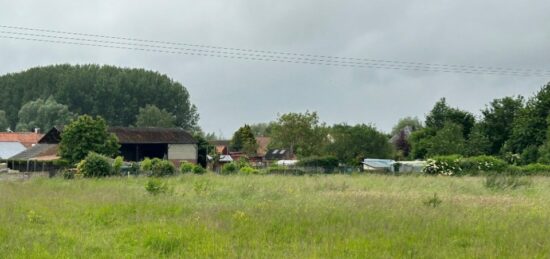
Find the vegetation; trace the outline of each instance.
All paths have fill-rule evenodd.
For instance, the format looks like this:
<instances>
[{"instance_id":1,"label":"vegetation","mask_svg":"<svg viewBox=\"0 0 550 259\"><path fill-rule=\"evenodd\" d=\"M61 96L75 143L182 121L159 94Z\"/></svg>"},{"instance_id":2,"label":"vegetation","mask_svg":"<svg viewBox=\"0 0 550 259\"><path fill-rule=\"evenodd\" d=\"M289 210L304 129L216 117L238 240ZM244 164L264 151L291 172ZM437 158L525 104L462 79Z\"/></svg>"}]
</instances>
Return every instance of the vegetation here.
<instances>
[{"instance_id":1,"label":"vegetation","mask_svg":"<svg viewBox=\"0 0 550 259\"><path fill-rule=\"evenodd\" d=\"M249 125L245 125L237 130L234 134L230 144L230 149L233 151L238 151L243 152L250 155L255 155L258 147L255 137Z\"/></svg>"},{"instance_id":2,"label":"vegetation","mask_svg":"<svg viewBox=\"0 0 550 259\"><path fill-rule=\"evenodd\" d=\"M137 127L151 127L170 128L174 128L176 125L176 119L174 115L164 109L160 109L156 106L147 104L144 108L139 108L139 114L137 115L136 124Z\"/></svg>"},{"instance_id":3,"label":"vegetation","mask_svg":"<svg viewBox=\"0 0 550 259\"><path fill-rule=\"evenodd\" d=\"M427 258L479 257L484 258L543 258L550 254L550 242L546 225L550 199L550 178L537 177L529 184L521 184L514 188L488 188L484 177L423 177L407 176L395 177L379 175L357 176L336 175L312 177L236 175L227 176L186 174L168 178L156 179L149 189L167 189L154 196L146 189L151 179L142 177L97 179L32 179L28 181L0 181L0 255L7 258L157 258L161 257L210 258Z\"/></svg>"},{"instance_id":4,"label":"vegetation","mask_svg":"<svg viewBox=\"0 0 550 259\"><path fill-rule=\"evenodd\" d=\"M150 163L149 176L158 177L170 176L175 174L175 167L171 161L161 159L157 158L152 158Z\"/></svg>"},{"instance_id":5,"label":"vegetation","mask_svg":"<svg viewBox=\"0 0 550 259\"><path fill-rule=\"evenodd\" d=\"M272 148L278 148L289 149L290 153L294 154L300 157L306 157L314 155L321 155L323 144L327 142L326 139L327 136L326 127L320 123L317 113L308 111L304 113L289 113L280 115L276 122L273 125L271 131L271 137L272 139L270 144Z\"/></svg>"},{"instance_id":6,"label":"vegetation","mask_svg":"<svg viewBox=\"0 0 550 259\"><path fill-rule=\"evenodd\" d=\"M105 177L114 175L115 173L111 164L107 157L98 154L91 151L85 158L85 159L80 162L77 167L79 173L80 173L85 177Z\"/></svg>"},{"instance_id":7,"label":"vegetation","mask_svg":"<svg viewBox=\"0 0 550 259\"><path fill-rule=\"evenodd\" d=\"M88 155L88 153L93 152L111 157L114 157L118 152L119 147L118 140L114 134L108 133L106 121L99 117L94 118L90 116L84 115L74 120L68 125L64 129L61 136L61 141L59 147L59 155L64 159L73 164L78 162Z\"/></svg>"},{"instance_id":8,"label":"vegetation","mask_svg":"<svg viewBox=\"0 0 550 259\"><path fill-rule=\"evenodd\" d=\"M69 111L67 106L57 103L51 95L48 99L38 99L24 104L18 113L19 120L16 127L16 131L33 131L36 127L44 131L44 132L49 130L55 126L63 126L70 122L74 115Z\"/></svg>"},{"instance_id":9,"label":"vegetation","mask_svg":"<svg viewBox=\"0 0 550 259\"><path fill-rule=\"evenodd\" d=\"M55 101L68 107L69 111L75 114L85 114L103 117L110 126L127 126L136 125L137 116L140 108L153 105L174 115L176 126L192 131L197 129L198 114L195 106L190 103L189 94L185 87L164 75L155 72L138 69L119 68L112 66L86 65L55 65L51 66L32 68L27 71L0 76L0 109L6 112L9 124L13 129L19 121L18 113L25 104L40 98L44 100L52 96Z\"/></svg>"},{"instance_id":10,"label":"vegetation","mask_svg":"<svg viewBox=\"0 0 550 259\"><path fill-rule=\"evenodd\" d=\"M184 161L180 163L180 171L182 174L185 173L190 173L192 172L195 165L186 161Z\"/></svg>"}]
</instances>

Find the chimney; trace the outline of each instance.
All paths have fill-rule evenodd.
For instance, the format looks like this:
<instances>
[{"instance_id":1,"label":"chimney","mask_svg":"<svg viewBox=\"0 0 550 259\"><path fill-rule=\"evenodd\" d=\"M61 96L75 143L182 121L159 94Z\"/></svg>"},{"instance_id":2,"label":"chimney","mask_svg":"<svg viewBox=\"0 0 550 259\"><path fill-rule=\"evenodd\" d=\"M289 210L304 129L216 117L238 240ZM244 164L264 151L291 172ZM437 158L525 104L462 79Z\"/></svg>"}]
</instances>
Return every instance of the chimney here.
<instances>
[{"instance_id":1,"label":"chimney","mask_svg":"<svg viewBox=\"0 0 550 259\"><path fill-rule=\"evenodd\" d=\"M36 134L40 133L40 128L34 128L34 133L36 133Z\"/></svg>"}]
</instances>

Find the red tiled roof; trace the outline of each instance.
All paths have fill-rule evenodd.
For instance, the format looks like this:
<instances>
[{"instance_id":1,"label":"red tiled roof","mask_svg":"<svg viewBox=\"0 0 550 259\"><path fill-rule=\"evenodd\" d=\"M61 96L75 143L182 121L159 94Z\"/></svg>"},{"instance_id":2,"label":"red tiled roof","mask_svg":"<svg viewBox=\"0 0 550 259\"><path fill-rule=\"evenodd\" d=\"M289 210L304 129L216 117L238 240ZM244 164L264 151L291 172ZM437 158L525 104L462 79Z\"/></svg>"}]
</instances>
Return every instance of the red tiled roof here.
<instances>
[{"instance_id":1,"label":"red tiled roof","mask_svg":"<svg viewBox=\"0 0 550 259\"><path fill-rule=\"evenodd\" d=\"M0 132L0 142L18 142L20 143L27 148L33 147L32 146L32 145L37 143L41 139L43 135L38 133L27 132L23 133L19 132Z\"/></svg>"}]
</instances>

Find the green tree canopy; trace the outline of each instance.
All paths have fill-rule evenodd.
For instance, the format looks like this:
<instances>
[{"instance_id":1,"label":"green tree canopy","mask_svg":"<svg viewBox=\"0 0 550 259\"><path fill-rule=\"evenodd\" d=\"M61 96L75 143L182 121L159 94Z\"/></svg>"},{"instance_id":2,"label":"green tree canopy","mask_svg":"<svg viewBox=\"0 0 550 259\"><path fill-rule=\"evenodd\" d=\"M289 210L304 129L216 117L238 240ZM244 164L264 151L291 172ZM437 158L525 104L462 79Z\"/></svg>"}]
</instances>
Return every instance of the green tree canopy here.
<instances>
[{"instance_id":1,"label":"green tree canopy","mask_svg":"<svg viewBox=\"0 0 550 259\"><path fill-rule=\"evenodd\" d=\"M156 105L147 105L143 108L140 108L137 117L136 127L153 127L168 128L172 128L176 126L175 116L169 112L163 109L159 109Z\"/></svg>"},{"instance_id":2,"label":"green tree canopy","mask_svg":"<svg viewBox=\"0 0 550 259\"><path fill-rule=\"evenodd\" d=\"M465 142L463 135L463 131L462 126L451 122L447 122L430 140L430 143L427 149L427 157L439 156L440 155L464 154Z\"/></svg>"},{"instance_id":3,"label":"green tree canopy","mask_svg":"<svg viewBox=\"0 0 550 259\"><path fill-rule=\"evenodd\" d=\"M273 125L271 135L271 141L270 146L276 148L288 148L290 152L300 157L306 157L316 155L320 155L326 142L327 130L319 121L317 113L307 111L304 113L289 113L280 115L277 120Z\"/></svg>"},{"instance_id":4,"label":"green tree canopy","mask_svg":"<svg viewBox=\"0 0 550 259\"><path fill-rule=\"evenodd\" d=\"M401 130L402 130L407 127L407 126L411 128L413 132L419 130L423 128L422 122L416 117L406 117L399 119L398 123L392 128L391 136L392 135L393 136L399 134Z\"/></svg>"},{"instance_id":5,"label":"green tree canopy","mask_svg":"<svg viewBox=\"0 0 550 259\"><path fill-rule=\"evenodd\" d=\"M118 140L114 134L109 133L105 120L98 116L95 118L87 115L83 115L74 120L64 128L61 137L61 141L59 147L59 155L64 159L73 164L82 160L91 152L93 152L111 157L117 155L119 147Z\"/></svg>"},{"instance_id":6,"label":"green tree canopy","mask_svg":"<svg viewBox=\"0 0 550 259\"><path fill-rule=\"evenodd\" d=\"M441 98L434 106L433 108L427 116L425 126L431 128L436 131L442 129L446 123L450 122L458 125L462 127L463 133L463 137L466 139L475 123L475 117L471 113L454 108L448 106L445 98Z\"/></svg>"},{"instance_id":7,"label":"green tree canopy","mask_svg":"<svg viewBox=\"0 0 550 259\"><path fill-rule=\"evenodd\" d=\"M360 124L353 126L342 124L336 124L331 127L329 131L329 143L326 147L327 153L337 158L341 162L352 165L359 165L364 158L391 158L392 148L386 135L380 132L374 127L370 125Z\"/></svg>"},{"instance_id":8,"label":"green tree canopy","mask_svg":"<svg viewBox=\"0 0 550 259\"><path fill-rule=\"evenodd\" d=\"M252 155L256 154L258 146L254 135L250 126L245 124L245 125L237 130L234 134L230 144L230 149L233 151L241 151L247 154Z\"/></svg>"},{"instance_id":9,"label":"green tree canopy","mask_svg":"<svg viewBox=\"0 0 550 259\"><path fill-rule=\"evenodd\" d=\"M249 125L254 135L254 136L261 137L269 137L271 136L271 132L274 124L274 122L270 122L268 123L258 123Z\"/></svg>"},{"instance_id":10,"label":"green tree canopy","mask_svg":"<svg viewBox=\"0 0 550 259\"><path fill-rule=\"evenodd\" d=\"M519 110L513 122L512 131L508 140L505 144L506 150L515 153L522 153L528 147L537 147L543 144L546 138L546 134L548 127L547 117L550 115L550 83L548 83L532 98L529 99L524 109Z\"/></svg>"},{"instance_id":11,"label":"green tree canopy","mask_svg":"<svg viewBox=\"0 0 550 259\"><path fill-rule=\"evenodd\" d=\"M494 155L499 154L505 143L511 136L515 118L523 108L524 101L522 96L518 96L516 97L506 97L493 100L482 112L483 117L480 126L481 132L487 137L490 142L490 149L488 153Z\"/></svg>"},{"instance_id":12,"label":"green tree canopy","mask_svg":"<svg viewBox=\"0 0 550 259\"><path fill-rule=\"evenodd\" d=\"M0 131L5 131L10 127L6 115L5 111L1 110L0 111Z\"/></svg>"},{"instance_id":13,"label":"green tree canopy","mask_svg":"<svg viewBox=\"0 0 550 259\"><path fill-rule=\"evenodd\" d=\"M54 65L50 66L33 68L19 73L7 74L0 77L0 110L5 110L11 126L15 126L18 121L18 112L25 103L40 98L44 99L52 95L56 101L67 106L71 112L78 114L88 114L94 116L100 115L112 126L135 126L139 108L148 105L154 105L171 113L175 116L176 126L188 130L193 130L197 129L198 115L196 108L189 100L189 94L184 86L165 75L156 72L139 69L120 68L112 66L86 65Z\"/></svg>"},{"instance_id":14,"label":"green tree canopy","mask_svg":"<svg viewBox=\"0 0 550 259\"><path fill-rule=\"evenodd\" d=\"M56 102L54 98L51 96L45 100L40 98L36 100L25 103L18 113L19 121L16 127L16 131L31 131L37 128L47 131L53 127L59 125L65 125L75 116L69 111L67 106Z\"/></svg>"}]
</instances>

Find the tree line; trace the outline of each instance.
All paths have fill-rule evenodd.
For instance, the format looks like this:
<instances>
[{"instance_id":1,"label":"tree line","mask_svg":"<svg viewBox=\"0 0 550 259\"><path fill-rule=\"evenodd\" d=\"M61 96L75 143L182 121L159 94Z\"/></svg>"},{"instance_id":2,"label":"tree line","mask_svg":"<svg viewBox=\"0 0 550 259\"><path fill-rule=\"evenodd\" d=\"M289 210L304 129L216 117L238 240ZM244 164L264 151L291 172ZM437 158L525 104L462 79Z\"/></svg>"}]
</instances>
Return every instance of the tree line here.
<instances>
[{"instance_id":1,"label":"tree line","mask_svg":"<svg viewBox=\"0 0 550 259\"><path fill-rule=\"evenodd\" d=\"M37 127L46 130L53 125L65 124L77 115L84 114L103 117L110 126L149 126L178 127L192 131L198 130L198 120L199 116L196 107L189 101L189 94L185 87L166 76L156 72L139 69L122 68L111 66L89 65L70 65L66 64L32 68L23 72L7 74L0 77L0 126L2 130L9 128L22 131L27 131Z\"/></svg>"},{"instance_id":2,"label":"tree line","mask_svg":"<svg viewBox=\"0 0 550 259\"><path fill-rule=\"evenodd\" d=\"M358 165L365 157L380 158L392 158L398 160L415 160L447 155L458 155L469 157L484 155L495 156L514 164L550 163L550 83L544 86L533 96L527 99L522 96L510 96L494 99L481 110L481 115L477 117L472 113L456 107L451 107L444 97L437 101L422 121L415 117L408 117L400 119L389 134L380 131L370 124L348 125L344 124L327 125L319 121L317 112L293 113L281 114L276 121L242 126L233 136L231 149L252 152L256 149L252 138L260 136L271 137L270 148L286 148L301 158L316 156L334 156L343 164ZM209 134L209 138L215 138L215 134Z\"/></svg>"}]
</instances>

